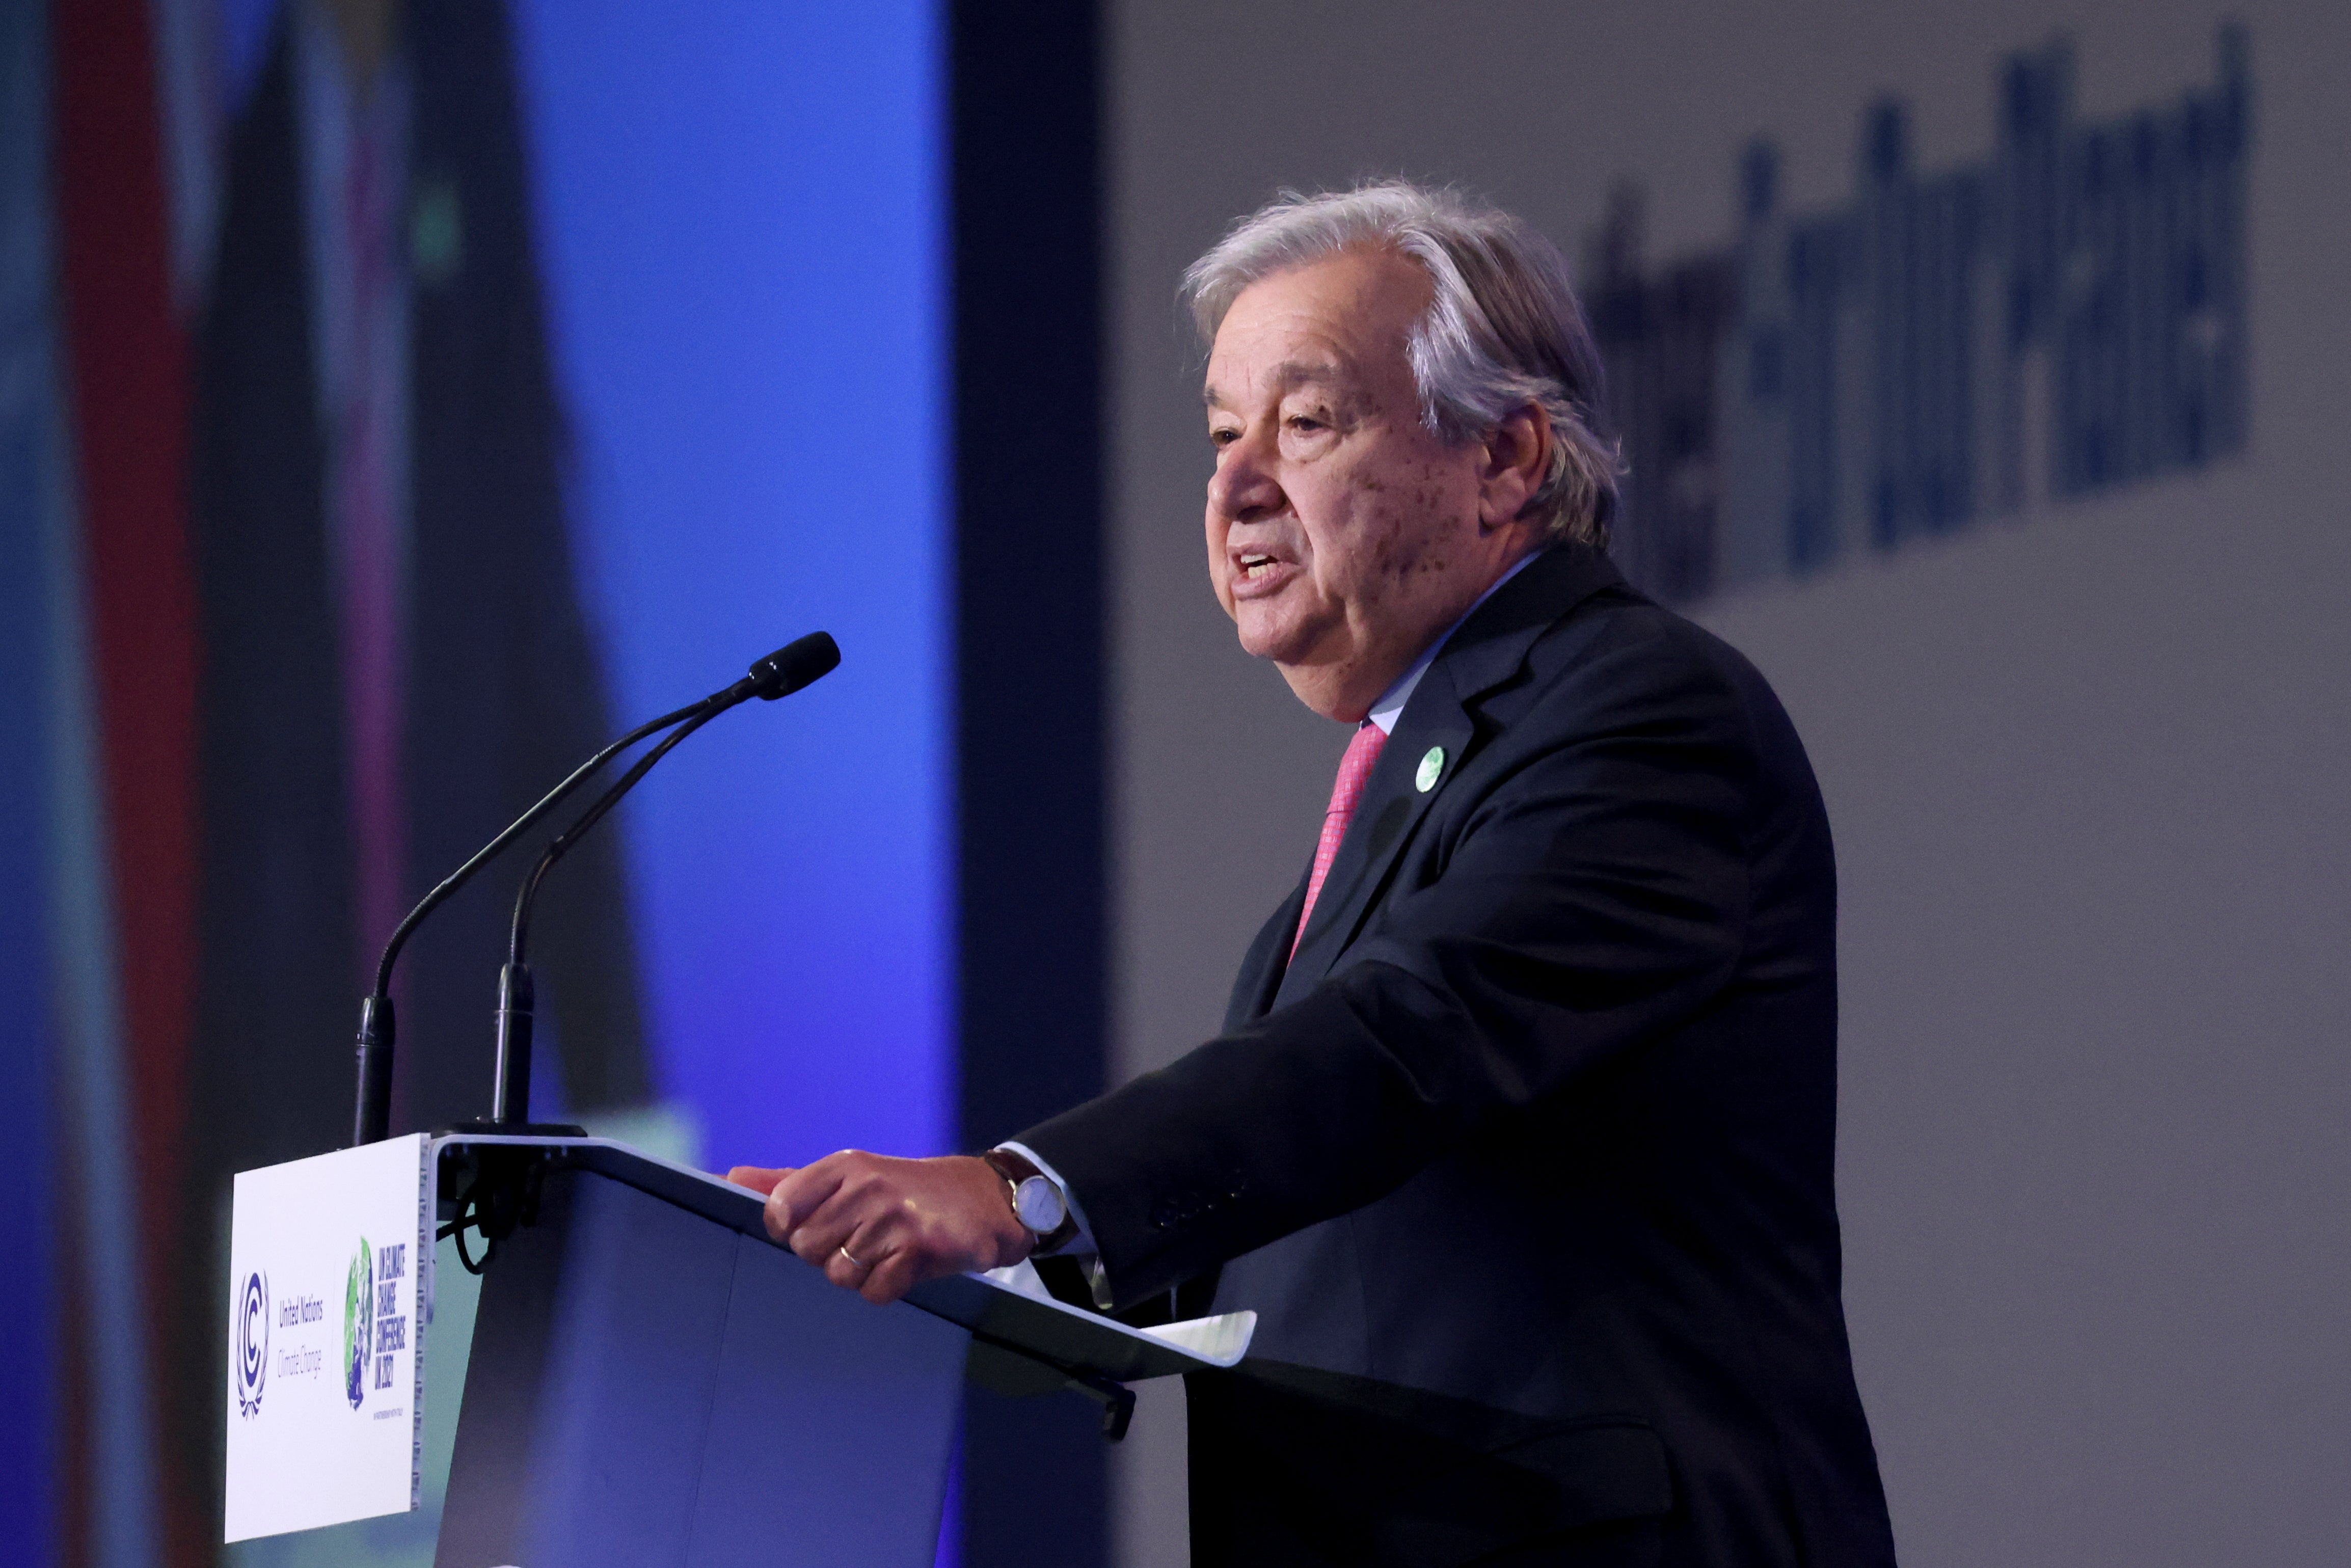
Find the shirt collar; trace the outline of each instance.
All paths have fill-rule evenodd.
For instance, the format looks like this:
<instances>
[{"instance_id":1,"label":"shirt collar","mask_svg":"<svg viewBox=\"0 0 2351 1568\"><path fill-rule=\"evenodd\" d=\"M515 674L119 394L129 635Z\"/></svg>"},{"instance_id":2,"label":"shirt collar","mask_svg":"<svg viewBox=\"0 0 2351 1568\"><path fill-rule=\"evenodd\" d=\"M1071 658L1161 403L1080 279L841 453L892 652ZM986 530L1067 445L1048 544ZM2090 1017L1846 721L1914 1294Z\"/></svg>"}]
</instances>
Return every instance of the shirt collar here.
<instances>
[{"instance_id":1,"label":"shirt collar","mask_svg":"<svg viewBox=\"0 0 2351 1568\"><path fill-rule=\"evenodd\" d=\"M1384 734L1391 734L1412 694L1439 652L1456 631L1494 593L1542 554L1541 548L1528 552L1499 577L1459 618L1428 643L1410 667L1385 691L1368 712L1366 722L1376 725Z\"/></svg>"}]
</instances>

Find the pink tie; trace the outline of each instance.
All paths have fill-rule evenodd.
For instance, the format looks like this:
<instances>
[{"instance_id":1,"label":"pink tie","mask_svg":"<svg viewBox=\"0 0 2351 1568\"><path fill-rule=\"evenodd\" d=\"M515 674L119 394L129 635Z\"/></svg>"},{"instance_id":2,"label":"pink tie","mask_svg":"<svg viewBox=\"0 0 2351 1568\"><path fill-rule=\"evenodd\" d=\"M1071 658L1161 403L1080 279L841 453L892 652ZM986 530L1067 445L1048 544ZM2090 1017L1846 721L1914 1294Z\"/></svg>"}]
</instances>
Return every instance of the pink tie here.
<instances>
[{"instance_id":1,"label":"pink tie","mask_svg":"<svg viewBox=\"0 0 2351 1568\"><path fill-rule=\"evenodd\" d=\"M1322 830L1292 949L1293 957L1370 774L1386 741L1387 734L1373 722L1363 721L1341 761Z\"/></svg>"}]
</instances>

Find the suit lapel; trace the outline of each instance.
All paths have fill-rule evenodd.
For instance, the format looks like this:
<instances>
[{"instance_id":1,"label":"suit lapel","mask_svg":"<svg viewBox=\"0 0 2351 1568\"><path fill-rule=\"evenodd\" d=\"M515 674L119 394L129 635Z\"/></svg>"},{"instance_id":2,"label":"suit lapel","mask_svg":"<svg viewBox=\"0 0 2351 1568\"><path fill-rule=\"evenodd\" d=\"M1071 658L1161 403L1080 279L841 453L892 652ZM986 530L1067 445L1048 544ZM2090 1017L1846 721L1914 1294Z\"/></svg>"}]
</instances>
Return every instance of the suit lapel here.
<instances>
[{"instance_id":1,"label":"suit lapel","mask_svg":"<svg viewBox=\"0 0 2351 1568\"><path fill-rule=\"evenodd\" d=\"M1479 739L1477 699L1518 675L1535 640L1578 602L1622 578L1604 555L1583 546L1561 546L1549 550L1485 602L1449 639L1414 693L1373 770L1298 949L1275 987L1271 1007L1295 1000L1325 977L1356 935L1424 818L1469 758ZM1425 768L1436 772L1426 790L1418 786Z\"/></svg>"}]
</instances>

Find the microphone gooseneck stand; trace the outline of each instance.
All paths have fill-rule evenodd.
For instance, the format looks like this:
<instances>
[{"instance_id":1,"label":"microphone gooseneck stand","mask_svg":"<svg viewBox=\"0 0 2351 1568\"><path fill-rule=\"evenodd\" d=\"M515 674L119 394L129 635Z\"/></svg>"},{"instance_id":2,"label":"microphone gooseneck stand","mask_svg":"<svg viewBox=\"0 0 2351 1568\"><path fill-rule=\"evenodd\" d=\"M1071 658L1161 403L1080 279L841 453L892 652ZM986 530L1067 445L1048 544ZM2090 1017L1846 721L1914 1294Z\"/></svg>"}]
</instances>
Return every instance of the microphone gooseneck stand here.
<instances>
[{"instance_id":1,"label":"microphone gooseneck stand","mask_svg":"<svg viewBox=\"0 0 2351 1568\"><path fill-rule=\"evenodd\" d=\"M522 960L529 906L538 886L551 865L666 753L709 719L755 696L770 701L798 691L839 665L840 653L833 638L820 631L803 637L751 665L746 676L704 699L642 725L596 753L421 900L392 933L378 963L373 991L362 1000L357 1040L357 1082L352 1145L379 1142L387 1137L396 1022L389 988L394 965L409 936L434 910L621 751L660 730L676 727L551 843L527 880L517 901L508 963L500 975L497 1065L490 1124L474 1124L472 1128L516 1134L535 1130L528 1124L531 1002L530 978Z\"/></svg>"},{"instance_id":2,"label":"microphone gooseneck stand","mask_svg":"<svg viewBox=\"0 0 2351 1568\"><path fill-rule=\"evenodd\" d=\"M465 1124L468 1131L579 1135L579 1130L567 1124L537 1124L528 1120L535 1000L533 979L525 959L529 911L538 889L550 867L657 763L693 732L742 698L711 706L684 720L600 796L584 813L551 842L528 875L517 896L509 939L509 956L499 974L496 1019L495 1071L490 1117L486 1121Z\"/></svg>"}]
</instances>

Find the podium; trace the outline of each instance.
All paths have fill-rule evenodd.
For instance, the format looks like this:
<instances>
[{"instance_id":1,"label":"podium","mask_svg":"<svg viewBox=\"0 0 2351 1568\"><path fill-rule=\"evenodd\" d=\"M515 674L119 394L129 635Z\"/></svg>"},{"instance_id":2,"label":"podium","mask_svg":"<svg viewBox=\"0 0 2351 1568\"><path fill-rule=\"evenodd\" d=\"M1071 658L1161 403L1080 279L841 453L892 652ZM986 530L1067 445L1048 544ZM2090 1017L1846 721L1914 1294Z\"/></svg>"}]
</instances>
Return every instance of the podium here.
<instances>
[{"instance_id":1,"label":"podium","mask_svg":"<svg viewBox=\"0 0 2351 1568\"><path fill-rule=\"evenodd\" d=\"M1246 1347L1251 1313L1141 1332L1050 1299L1028 1267L928 1281L895 1305L875 1308L767 1239L758 1195L605 1139L456 1134L423 1141L423 1182L436 1225L496 1238L486 1260L434 1564L439 1568L639 1565L865 1564L930 1568L965 1377L1015 1395L1076 1387L1104 1404L1106 1428L1123 1432L1132 1381L1238 1363ZM266 1207L239 1178L236 1279L264 1277L266 1246L291 1259L295 1238L258 1235L264 1225L350 1231L340 1218ZM236 1454L244 1412L231 1388L231 1536L239 1529L238 1486L288 1486L287 1465L333 1462L318 1444L271 1460L265 1484ZM251 1175L321 1191L300 1169L369 1155L361 1148ZM289 1263L275 1287L281 1301L302 1300ZM430 1313L430 1277L419 1281L421 1326ZM301 1307L263 1308L281 1322L302 1317ZM381 1385L399 1394L388 1358ZM280 1403L317 1398L305 1385Z\"/></svg>"}]
</instances>

